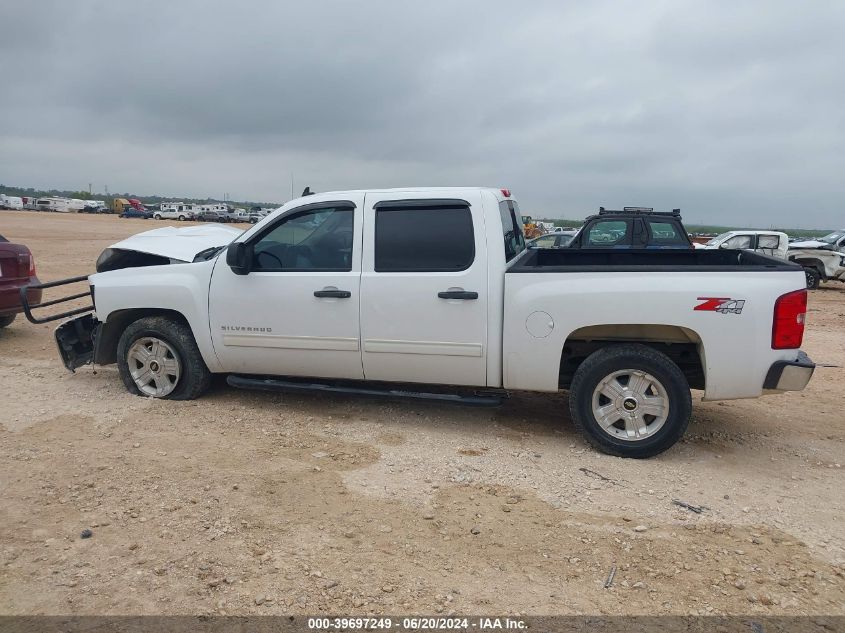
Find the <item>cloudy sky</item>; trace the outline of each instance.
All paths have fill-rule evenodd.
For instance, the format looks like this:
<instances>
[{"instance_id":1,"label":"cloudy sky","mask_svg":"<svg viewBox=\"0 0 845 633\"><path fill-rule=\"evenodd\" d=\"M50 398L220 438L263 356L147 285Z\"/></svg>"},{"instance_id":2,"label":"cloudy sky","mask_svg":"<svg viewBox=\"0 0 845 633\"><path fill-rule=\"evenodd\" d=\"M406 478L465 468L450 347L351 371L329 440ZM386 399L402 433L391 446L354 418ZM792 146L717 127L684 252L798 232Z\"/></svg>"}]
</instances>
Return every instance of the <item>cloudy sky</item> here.
<instances>
[{"instance_id":1,"label":"cloudy sky","mask_svg":"<svg viewBox=\"0 0 845 633\"><path fill-rule=\"evenodd\" d=\"M684 209L685 220L736 225L838 228L845 224L845 2L683 0L562 2L360 0L356 2L35 0L0 4L0 74L0 182L26 187L109 190L150 194L283 201L290 197L291 173L297 194L308 184L315 190L428 185L510 186L526 214L550 217L582 217L599 206L640 205Z\"/></svg>"}]
</instances>

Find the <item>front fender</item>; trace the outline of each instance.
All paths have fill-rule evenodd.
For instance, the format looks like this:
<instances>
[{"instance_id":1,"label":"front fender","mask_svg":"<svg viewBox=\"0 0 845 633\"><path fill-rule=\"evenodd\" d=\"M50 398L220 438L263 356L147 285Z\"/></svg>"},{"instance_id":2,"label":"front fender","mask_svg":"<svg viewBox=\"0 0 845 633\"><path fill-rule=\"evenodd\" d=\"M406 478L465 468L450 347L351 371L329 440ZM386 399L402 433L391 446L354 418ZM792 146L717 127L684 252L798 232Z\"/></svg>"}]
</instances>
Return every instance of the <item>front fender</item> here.
<instances>
[{"instance_id":1,"label":"front fender","mask_svg":"<svg viewBox=\"0 0 845 633\"><path fill-rule=\"evenodd\" d=\"M210 371L220 371L220 363L211 344L208 321L208 290L214 260L202 262L124 269L91 275L90 281L95 290L97 319L105 324L103 334L115 328L120 329L137 318L163 312L171 312L180 315L192 330L199 350Z\"/></svg>"}]
</instances>

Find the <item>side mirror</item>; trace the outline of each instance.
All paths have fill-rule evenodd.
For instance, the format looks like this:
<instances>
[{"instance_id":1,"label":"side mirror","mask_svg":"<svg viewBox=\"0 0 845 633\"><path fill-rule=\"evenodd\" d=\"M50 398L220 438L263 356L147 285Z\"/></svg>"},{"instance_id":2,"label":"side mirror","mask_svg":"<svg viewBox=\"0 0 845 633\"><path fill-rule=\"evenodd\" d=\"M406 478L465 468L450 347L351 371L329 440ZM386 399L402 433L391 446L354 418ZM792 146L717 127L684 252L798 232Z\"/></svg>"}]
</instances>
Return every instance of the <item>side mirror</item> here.
<instances>
[{"instance_id":1,"label":"side mirror","mask_svg":"<svg viewBox=\"0 0 845 633\"><path fill-rule=\"evenodd\" d=\"M727 249L728 247L728 243L726 242L722 242L719 246L718 248L723 249Z\"/></svg>"},{"instance_id":2,"label":"side mirror","mask_svg":"<svg viewBox=\"0 0 845 633\"><path fill-rule=\"evenodd\" d=\"M252 248L243 242L236 242L228 245L226 256L226 263L236 275L245 275L249 273L252 256Z\"/></svg>"}]
</instances>

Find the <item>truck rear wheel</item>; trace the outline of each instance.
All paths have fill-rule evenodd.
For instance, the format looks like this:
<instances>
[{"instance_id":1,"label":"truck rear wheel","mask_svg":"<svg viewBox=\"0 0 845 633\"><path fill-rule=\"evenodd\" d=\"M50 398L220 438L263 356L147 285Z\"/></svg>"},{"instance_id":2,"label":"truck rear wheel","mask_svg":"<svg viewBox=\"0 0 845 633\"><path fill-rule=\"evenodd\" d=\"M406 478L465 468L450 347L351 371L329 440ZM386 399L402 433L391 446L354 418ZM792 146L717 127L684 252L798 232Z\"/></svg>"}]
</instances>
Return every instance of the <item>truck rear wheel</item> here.
<instances>
[{"instance_id":1,"label":"truck rear wheel","mask_svg":"<svg viewBox=\"0 0 845 633\"><path fill-rule=\"evenodd\" d=\"M819 271L814 268L804 268L806 283L806 287L809 289L815 289L819 288L821 277Z\"/></svg>"},{"instance_id":2,"label":"truck rear wheel","mask_svg":"<svg viewBox=\"0 0 845 633\"><path fill-rule=\"evenodd\" d=\"M137 395L164 399L183 400L195 399L208 389L211 379L211 375L202 358L190 329L182 322L166 317L145 317L134 322L121 334L117 350L117 362L120 375L128 391Z\"/></svg>"},{"instance_id":3,"label":"truck rear wheel","mask_svg":"<svg viewBox=\"0 0 845 633\"><path fill-rule=\"evenodd\" d=\"M602 452L620 457L645 458L659 454L674 445L684 435L691 415L691 396L687 380L675 363L665 355L647 346L638 344L624 344L606 347L591 354L576 370L570 389L570 411L574 424L591 445Z\"/></svg>"},{"instance_id":4,"label":"truck rear wheel","mask_svg":"<svg viewBox=\"0 0 845 633\"><path fill-rule=\"evenodd\" d=\"M10 325L15 319L16 315L12 314L7 316L0 316L0 328L4 328Z\"/></svg>"}]
</instances>

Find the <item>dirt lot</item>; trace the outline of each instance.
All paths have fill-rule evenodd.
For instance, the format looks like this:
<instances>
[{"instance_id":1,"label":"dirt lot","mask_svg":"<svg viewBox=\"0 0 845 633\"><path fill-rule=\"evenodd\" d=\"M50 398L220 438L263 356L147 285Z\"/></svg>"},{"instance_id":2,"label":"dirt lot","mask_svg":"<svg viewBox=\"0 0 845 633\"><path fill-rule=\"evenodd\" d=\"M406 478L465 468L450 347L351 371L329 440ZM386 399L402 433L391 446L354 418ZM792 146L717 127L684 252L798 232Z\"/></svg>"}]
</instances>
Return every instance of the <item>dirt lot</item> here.
<instances>
[{"instance_id":1,"label":"dirt lot","mask_svg":"<svg viewBox=\"0 0 845 633\"><path fill-rule=\"evenodd\" d=\"M127 395L113 368L64 372L53 346L51 325L34 326L20 319L0 336L0 614L327 613L730 614L845 614L845 537L843 367L820 367L806 392L730 403L696 403L687 439L666 454L648 461L617 460L592 451L578 438L568 417L566 398L518 394L499 410L454 409L443 405L234 391L222 384L197 402L165 402ZM0 234L31 246L43 281L90 272L101 250L121 237L164 224L116 217L0 212ZM845 287L838 283L811 293L806 350L818 363L845 365ZM674 498L709 507L700 516L671 504ZM619 567L611 589L602 587L613 564ZM79 539L84 528L93 530L93 538Z\"/></svg>"}]
</instances>

